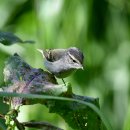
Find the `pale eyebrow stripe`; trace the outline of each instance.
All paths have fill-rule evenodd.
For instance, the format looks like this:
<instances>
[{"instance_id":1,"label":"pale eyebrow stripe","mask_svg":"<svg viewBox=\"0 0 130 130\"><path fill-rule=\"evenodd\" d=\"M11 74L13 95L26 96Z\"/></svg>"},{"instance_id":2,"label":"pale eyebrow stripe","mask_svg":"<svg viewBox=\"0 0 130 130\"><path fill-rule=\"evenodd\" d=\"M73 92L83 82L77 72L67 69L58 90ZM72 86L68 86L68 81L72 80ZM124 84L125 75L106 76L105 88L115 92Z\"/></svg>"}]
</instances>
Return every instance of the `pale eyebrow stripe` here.
<instances>
[{"instance_id":1,"label":"pale eyebrow stripe","mask_svg":"<svg viewBox=\"0 0 130 130\"><path fill-rule=\"evenodd\" d=\"M76 62L80 64L80 62L72 55L68 52L69 55L71 59L75 60Z\"/></svg>"}]
</instances>

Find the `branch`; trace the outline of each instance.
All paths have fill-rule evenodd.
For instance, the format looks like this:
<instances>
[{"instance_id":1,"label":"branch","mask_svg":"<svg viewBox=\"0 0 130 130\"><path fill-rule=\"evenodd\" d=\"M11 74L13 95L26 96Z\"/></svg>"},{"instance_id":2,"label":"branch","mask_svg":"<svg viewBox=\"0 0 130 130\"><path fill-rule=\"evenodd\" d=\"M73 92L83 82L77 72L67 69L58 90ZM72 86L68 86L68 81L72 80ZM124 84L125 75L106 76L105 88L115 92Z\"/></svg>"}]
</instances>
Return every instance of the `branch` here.
<instances>
[{"instance_id":1,"label":"branch","mask_svg":"<svg viewBox=\"0 0 130 130\"><path fill-rule=\"evenodd\" d=\"M21 123L26 127L33 128L45 129L50 130L64 130L62 129L61 129L49 123L45 122L39 122L31 121L29 122L25 122Z\"/></svg>"}]
</instances>

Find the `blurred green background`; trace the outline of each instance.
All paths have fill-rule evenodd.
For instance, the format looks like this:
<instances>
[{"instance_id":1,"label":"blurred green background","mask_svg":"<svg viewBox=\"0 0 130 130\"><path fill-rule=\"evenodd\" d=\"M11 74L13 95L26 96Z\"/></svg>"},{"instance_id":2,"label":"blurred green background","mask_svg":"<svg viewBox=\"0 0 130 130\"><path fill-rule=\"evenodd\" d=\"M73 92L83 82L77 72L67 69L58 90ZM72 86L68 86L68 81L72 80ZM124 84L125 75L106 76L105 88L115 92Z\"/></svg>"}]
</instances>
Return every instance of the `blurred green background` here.
<instances>
[{"instance_id":1,"label":"blurred green background","mask_svg":"<svg viewBox=\"0 0 130 130\"><path fill-rule=\"evenodd\" d=\"M130 12L130 0L0 0L0 31L12 32L23 40L32 40L36 41L36 44L17 44L9 46L5 46L0 43L0 81L1 87L4 79L3 74L4 62L7 57L17 52L25 61L31 65L36 68L43 68L44 70L42 55L35 49L40 48L67 48L73 46L80 48L83 52L85 57L84 66L84 71L79 70L76 73L65 79L66 82L70 82L73 88L73 92L80 95L95 97L99 97L101 109L106 117L110 122L114 130L130 130L130 82ZM72 130L67 125L62 118L55 114L50 114L47 108L41 105L35 105L31 106L25 106L21 107L21 112L19 116L19 121L37 120L41 120L50 122L58 126L67 130ZM7 111L1 100L0 109L0 113L5 113ZM59 83L62 83L61 80L58 80Z\"/></svg>"}]
</instances>

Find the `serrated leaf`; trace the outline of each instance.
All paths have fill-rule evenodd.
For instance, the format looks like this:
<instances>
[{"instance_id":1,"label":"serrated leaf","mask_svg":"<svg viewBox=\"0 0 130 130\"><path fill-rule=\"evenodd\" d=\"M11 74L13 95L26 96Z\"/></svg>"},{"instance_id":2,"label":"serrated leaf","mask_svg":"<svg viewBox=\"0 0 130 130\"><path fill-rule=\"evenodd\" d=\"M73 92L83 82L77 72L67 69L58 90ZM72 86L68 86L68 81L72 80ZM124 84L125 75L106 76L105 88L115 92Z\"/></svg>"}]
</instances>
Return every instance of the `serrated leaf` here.
<instances>
[{"instance_id":1,"label":"serrated leaf","mask_svg":"<svg viewBox=\"0 0 130 130\"><path fill-rule=\"evenodd\" d=\"M22 40L18 37L12 33L10 32L0 32L0 43L1 43L8 46L9 45L11 45L15 43L33 43L35 42L30 40L24 41Z\"/></svg>"}]
</instances>

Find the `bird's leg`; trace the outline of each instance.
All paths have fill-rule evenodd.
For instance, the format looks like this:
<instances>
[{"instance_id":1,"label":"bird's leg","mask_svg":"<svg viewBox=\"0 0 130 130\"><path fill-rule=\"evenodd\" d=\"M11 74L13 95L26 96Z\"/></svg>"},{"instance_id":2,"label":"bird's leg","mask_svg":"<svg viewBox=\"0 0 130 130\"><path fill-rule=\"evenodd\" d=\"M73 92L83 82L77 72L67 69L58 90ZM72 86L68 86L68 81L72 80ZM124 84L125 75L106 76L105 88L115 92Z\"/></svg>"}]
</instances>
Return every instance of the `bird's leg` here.
<instances>
[{"instance_id":1,"label":"bird's leg","mask_svg":"<svg viewBox=\"0 0 130 130\"><path fill-rule=\"evenodd\" d=\"M66 84L63 78L62 79L62 80L65 86L66 86Z\"/></svg>"}]
</instances>

